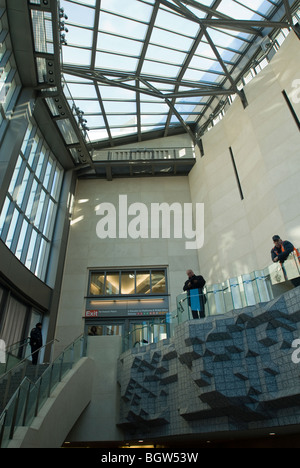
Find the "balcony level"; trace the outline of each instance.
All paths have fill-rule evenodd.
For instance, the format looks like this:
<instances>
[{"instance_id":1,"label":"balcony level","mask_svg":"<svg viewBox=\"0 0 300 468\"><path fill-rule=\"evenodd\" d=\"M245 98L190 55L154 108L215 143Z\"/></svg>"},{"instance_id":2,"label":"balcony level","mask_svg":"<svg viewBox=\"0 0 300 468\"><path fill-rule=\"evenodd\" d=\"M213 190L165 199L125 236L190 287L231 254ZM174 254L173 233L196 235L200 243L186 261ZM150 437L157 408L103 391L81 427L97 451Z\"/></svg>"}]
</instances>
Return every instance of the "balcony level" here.
<instances>
[{"instance_id":1,"label":"balcony level","mask_svg":"<svg viewBox=\"0 0 300 468\"><path fill-rule=\"evenodd\" d=\"M115 178L134 177L150 177L183 176L188 175L195 164L196 160L194 148L190 147L174 147L172 148L124 148L95 151L93 155L94 167L80 170L79 177L86 178L104 178L110 181Z\"/></svg>"}]
</instances>

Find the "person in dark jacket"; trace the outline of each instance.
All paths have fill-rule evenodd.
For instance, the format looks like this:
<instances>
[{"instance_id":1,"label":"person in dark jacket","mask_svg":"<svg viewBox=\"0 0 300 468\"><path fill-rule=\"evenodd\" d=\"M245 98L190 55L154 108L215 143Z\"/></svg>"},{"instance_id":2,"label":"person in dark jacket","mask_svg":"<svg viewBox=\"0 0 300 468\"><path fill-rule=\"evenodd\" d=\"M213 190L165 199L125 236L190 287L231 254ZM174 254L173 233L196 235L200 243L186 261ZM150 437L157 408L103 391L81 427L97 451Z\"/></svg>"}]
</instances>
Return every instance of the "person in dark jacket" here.
<instances>
[{"instance_id":1,"label":"person in dark jacket","mask_svg":"<svg viewBox=\"0 0 300 468\"><path fill-rule=\"evenodd\" d=\"M192 270L188 270L187 273L188 279L185 283L183 289L184 291L188 292L189 304L192 310L192 314L194 319L203 318L205 317L205 312L204 308L205 300L203 292L203 289L206 283L206 282L202 275L196 276Z\"/></svg>"},{"instance_id":2,"label":"person in dark jacket","mask_svg":"<svg viewBox=\"0 0 300 468\"><path fill-rule=\"evenodd\" d=\"M282 265L284 273L286 279L288 279L283 265L291 253L295 252L300 264L300 258L298 250L294 246L291 242L286 240L284 242L279 235L274 235L272 239L274 243L274 247L271 251L271 257L273 262L278 262ZM300 285L300 278L291 279L292 284L296 287Z\"/></svg>"},{"instance_id":3,"label":"person in dark jacket","mask_svg":"<svg viewBox=\"0 0 300 468\"><path fill-rule=\"evenodd\" d=\"M31 331L30 338L30 342L32 357L32 363L33 365L37 365L39 352L40 348L43 346L42 331L42 325L41 323L37 323L35 329L34 327Z\"/></svg>"}]
</instances>

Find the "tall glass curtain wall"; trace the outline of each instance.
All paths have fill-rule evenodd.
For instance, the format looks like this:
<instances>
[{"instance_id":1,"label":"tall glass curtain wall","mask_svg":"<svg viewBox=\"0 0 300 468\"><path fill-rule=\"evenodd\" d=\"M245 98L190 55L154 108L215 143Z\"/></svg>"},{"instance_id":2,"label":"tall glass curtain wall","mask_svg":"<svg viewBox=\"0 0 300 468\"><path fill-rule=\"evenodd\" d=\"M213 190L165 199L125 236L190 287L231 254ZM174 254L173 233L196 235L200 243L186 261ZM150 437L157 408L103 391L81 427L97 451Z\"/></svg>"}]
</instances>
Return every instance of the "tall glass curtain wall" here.
<instances>
[{"instance_id":1,"label":"tall glass curtain wall","mask_svg":"<svg viewBox=\"0 0 300 468\"><path fill-rule=\"evenodd\" d=\"M61 186L63 171L48 148L37 128L30 123L27 130L19 155L0 218L0 237L20 261L41 280L45 280L52 236Z\"/></svg>"},{"instance_id":2,"label":"tall glass curtain wall","mask_svg":"<svg viewBox=\"0 0 300 468\"><path fill-rule=\"evenodd\" d=\"M50 150L32 118L32 122L27 122L28 126L26 134L19 152L14 170L5 199L1 199L0 208L0 239L25 266L42 281L46 281L47 268L50 252L50 247L53 234L57 208L63 177L63 170ZM5 9L0 9L0 149L5 139L22 87L15 61L7 25L8 21ZM0 288L0 339L4 340L7 347L27 337L31 326L42 318L42 314L24 300L14 297L14 292L3 285Z\"/></svg>"},{"instance_id":3,"label":"tall glass curtain wall","mask_svg":"<svg viewBox=\"0 0 300 468\"><path fill-rule=\"evenodd\" d=\"M60 192L63 172L34 123L29 123L27 131L18 158L10 185L0 216L0 238L21 262L33 273L44 282L46 275L46 271L58 200ZM4 27L6 11L0 11L0 145L2 145L5 133L21 90L21 85L15 64L9 34Z\"/></svg>"},{"instance_id":4,"label":"tall glass curtain wall","mask_svg":"<svg viewBox=\"0 0 300 468\"><path fill-rule=\"evenodd\" d=\"M4 29L2 20L0 17L0 139L2 139L5 129L8 123L11 112L15 104L21 89L20 82L14 62L9 39L8 32Z\"/></svg>"}]
</instances>

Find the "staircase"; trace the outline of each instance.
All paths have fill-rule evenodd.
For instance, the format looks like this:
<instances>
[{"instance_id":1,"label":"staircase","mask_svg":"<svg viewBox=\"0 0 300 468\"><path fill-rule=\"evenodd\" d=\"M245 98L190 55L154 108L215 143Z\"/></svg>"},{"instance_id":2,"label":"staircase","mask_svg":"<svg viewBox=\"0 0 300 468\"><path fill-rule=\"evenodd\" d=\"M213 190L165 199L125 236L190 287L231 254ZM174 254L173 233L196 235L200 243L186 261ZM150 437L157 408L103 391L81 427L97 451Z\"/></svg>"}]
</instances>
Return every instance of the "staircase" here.
<instances>
[{"instance_id":1,"label":"staircase","mask_svg":"<svg viewBox=\"0 0 300 468\"><path fill-rule=\"evenodd\" d=\"M27 361L24 365L17 368L15 372L10 373L6 376L0 379L0 414L2 413L5 407L18 388L25 377L34 383L38 380L45 371L48 368L49 364L40 364L36 366L32 366L31 362Z\"/></svg>"},{"instance_id":2,"label":"staircase","mask_svg":"<svg viewBox=\"0 0 300 468\"><path fill-rule=\"evenodd\" d=\"M11 370L0 378L0 448L8 447L13 440L16 430L24 429L23 436L31 431L30 427L35 417L39 415L46 402L53 395L55 388L60 388L60 394L63 387L75 401L76 410L71 404L69 414L66 410L66 393L59 398L55 397L55 405L52 400L51 412L49 411L51 423L56 427L57 420L61 415L63 410L68 417L58 430L53 432L53 438L56 438L55 447L59 446L58 441L62 442L81 413L90 401L91 381L93 376L90 359L85 358L85 340L83 334L70 345L51 363L34 366L26 357L18 366ZM48 424L45 423L45 430L33 431L37 446L42 446L50 442ZM80 386L84 387L82 391L78 392ZM18 443L23 443L18 437ZM25 448L27 442L23 439ZM44 440L38 440L43 436ZM49 342L46 346L53 343Z\"/></svg>"}]
</instances>

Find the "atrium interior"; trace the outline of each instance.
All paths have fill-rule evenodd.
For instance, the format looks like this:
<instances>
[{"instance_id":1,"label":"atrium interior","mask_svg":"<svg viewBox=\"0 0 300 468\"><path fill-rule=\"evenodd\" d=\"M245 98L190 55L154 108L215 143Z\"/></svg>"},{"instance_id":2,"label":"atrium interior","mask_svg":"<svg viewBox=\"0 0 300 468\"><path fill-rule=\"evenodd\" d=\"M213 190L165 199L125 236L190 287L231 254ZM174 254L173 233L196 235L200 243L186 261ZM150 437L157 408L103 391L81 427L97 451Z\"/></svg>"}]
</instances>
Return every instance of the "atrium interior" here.
<instances>
[{"instance_id":1,"label":"atrium interior","mask_svg":"<svg viewBox=\"0 0 300 468\"><path fill-rule=\"evenodd\" d=\"M299 209L300 141L300 0L0 0L0 447L92 447L111 448L136 447L195 448L300 446L299 378L300 298L300 213ZM204 290L197 289L200 318L195 320L191 291L183 291L189 269L206 280ZM283 264L271 261L274 234L292 243L295 249ZM38 322L42 324L42 344L37 367L31 365L32 344L28 338Z\"/></svg>"}]
</instances>

